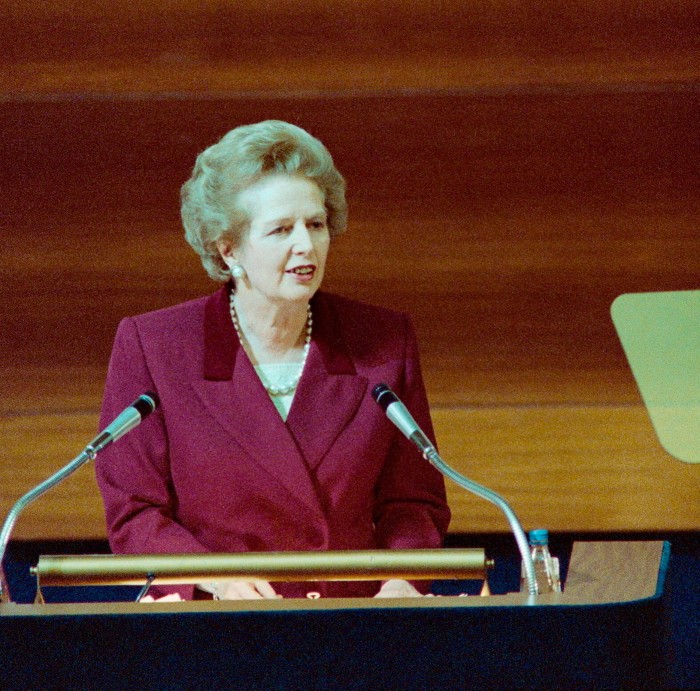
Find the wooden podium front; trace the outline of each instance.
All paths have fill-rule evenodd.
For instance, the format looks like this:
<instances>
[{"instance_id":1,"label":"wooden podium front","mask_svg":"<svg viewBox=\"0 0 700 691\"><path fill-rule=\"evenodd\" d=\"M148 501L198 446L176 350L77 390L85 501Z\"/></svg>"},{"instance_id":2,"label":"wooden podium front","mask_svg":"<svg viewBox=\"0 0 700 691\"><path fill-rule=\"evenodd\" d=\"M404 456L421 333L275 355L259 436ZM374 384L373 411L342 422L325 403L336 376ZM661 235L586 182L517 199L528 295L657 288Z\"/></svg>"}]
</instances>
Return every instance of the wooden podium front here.
<instances>
[{"instance_id":1,"label":"wooden podium front","mask_svg":"<svg viewBox=\"0 0 700 691\"><path fill-rule=\"evenodd\" d=\"M538 597L534 605L521 593L487 597L436 597L389 600L352 599L155 603L0 605L1 668L2 688L115 688L354 689L439 689L535 687L552 688L646 688L665 685L665 652L664 578L670 554L668 542L592 542L574 544L564 593Z\"/></svg>"}]
</instances>

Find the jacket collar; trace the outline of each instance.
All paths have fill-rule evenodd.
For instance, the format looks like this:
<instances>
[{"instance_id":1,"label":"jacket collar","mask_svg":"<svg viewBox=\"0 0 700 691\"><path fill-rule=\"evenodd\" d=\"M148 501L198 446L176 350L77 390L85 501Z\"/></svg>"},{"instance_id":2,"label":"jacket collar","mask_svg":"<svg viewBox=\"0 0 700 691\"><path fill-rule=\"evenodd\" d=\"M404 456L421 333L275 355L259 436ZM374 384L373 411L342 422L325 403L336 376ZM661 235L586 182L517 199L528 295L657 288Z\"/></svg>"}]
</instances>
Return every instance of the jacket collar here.
<instances>
[{"instance_id":1,"label":"jacket collar","mask_svg":"<svg viewBox=\"0 0 700 691\"><path fill-rule=\"evenodd\" d=\"M204 380L223 381L232 379L238 349L240 345L232 323L229 311L229 298L232 284L228 283L206 300L204 320ZM318 292L311 301L314 322L313 340L327 372L333 375L356 374L355 368L342 334L342 328L330 297L324 293Z\"/></svg>"},{"instance_id":2,"label":"jacket collar","mask_svg":"<svg viewBox=\"0 0 700 691\"><path fill-rule=\"evenodd\" d=\"M232 378L239 342L229 312L229 298L232 284L228 283L208 298L205 304L204 323L204 379L211 381L224 381Z\"/></svg>"}]
</instances>

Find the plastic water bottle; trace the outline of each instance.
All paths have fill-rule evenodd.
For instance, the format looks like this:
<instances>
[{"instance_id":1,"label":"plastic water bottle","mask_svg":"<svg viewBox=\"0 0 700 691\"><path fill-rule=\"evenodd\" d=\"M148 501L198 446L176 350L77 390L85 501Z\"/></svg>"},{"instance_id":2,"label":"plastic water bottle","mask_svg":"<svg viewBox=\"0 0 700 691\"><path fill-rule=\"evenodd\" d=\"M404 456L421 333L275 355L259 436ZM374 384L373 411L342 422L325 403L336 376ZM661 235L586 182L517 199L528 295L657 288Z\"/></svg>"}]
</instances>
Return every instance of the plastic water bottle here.
<instances>
[{"instance_id":1,"label":"plastic water bottle","mask_svg":"<svg viewBox=\"0 0 700 691\"><path fill-rule=\"evenodd\" d=\"M559 559L550 555L548 541L549 535L547 529L537 529L529 532L529 540L537 587L537 593L542 594L556 592L561 592L559 568ZM521 592L529 592L525 568L521 565Z\"/></svg>"}]
</instances>

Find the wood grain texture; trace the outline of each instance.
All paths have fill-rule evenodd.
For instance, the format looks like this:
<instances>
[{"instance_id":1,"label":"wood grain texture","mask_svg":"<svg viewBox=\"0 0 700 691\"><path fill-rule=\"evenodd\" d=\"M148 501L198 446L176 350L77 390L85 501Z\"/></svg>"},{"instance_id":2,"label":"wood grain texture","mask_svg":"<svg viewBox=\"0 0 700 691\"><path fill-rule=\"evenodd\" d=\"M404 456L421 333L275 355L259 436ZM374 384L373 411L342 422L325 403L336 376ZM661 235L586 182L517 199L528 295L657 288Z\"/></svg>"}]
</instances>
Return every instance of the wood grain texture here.
<instances>
[{"instance_id":1,"label":"wood grain texture","mask_svg":"<svg viewBox=\"0 0 700 691\"><path fill-rule=\"evenodd\" d=\"M610 303L621 293L699 288L700 171L698 161L700 134L700 6L688 0L514 1L365 0L360 11L350 0L284 2L161 0L143 2L0 0L0 229L0 442L3 446L0 510L73 457L93 434L113 335L121 317L180 302L214 290L181 236L177 194L199 151L238 124L274 117L296 122L325 141L348 181L351 229L332 246L326 289L409 312L417 328L428 391L445 460L505 495L527 526L563 531L688 530L700 528L698 469L678 463L658 447L609 317ZM103 536L101 511L90 471L84 471L27 511L17 535L38 538ZM456 531L500 532L507 528L496 509L450 488Z\"/></svg>"},{"instance_id":2,"label":"wood grain texture","mask_svg":"<svg viewBox=\"0 0 700 691\"><path fill-rule=\"evenodd\" d=\"M6 0L0 4L0 92L17 97L28 94L134 93L291 92L332 92L340 90L439 89L460 87L497 88L528 85L664 83L697 79L700 69L698 61L700 10L691 0L641 1L627 0L559 2L546 0L525 3L509 1L422 0L415 2L364 0L361 4L347 0L261 3L244 2L153 1L140 3L91 1L83 4L70 1L19 3Z\"/></svg>"},{"instance_id":3,"label":"wood grain texture","mask_svg":"<svg viewBox=\"0 0 700 691\"><path fill-rule=\"evenodd\" d=\"M605 531L651 531L659 529L694 530L700 522L698 467L673 459L660 447L644 409L636 406L557 407L537 406L475 409L436 409L433 413L442 458L459 472L499 493L508 501L526 530L542 527L558 532ZM452 530L458 533L508 531L507 520L497 507L463 490L450 482L448 486L449 503L453 513Z\"/></svg>"},{"instance_id":4,"label":"wood grain texture","mask_svg":"<svg viewBox=\"0 0 700 691\"><path fill-rule=\"evenodd\" d=\"M0 439L2 439L3 457L0 467L0 514L4 517L18 499L75 458L95 435L98 417L94 414L73 414L4 416L0 420ZM102 505L91 464L88 464L28 506L18 519L13 532L13 539L59 539L104 538L106 534Z\"/></svg>"},{"instance_id":5,"label":"wood grain texture","mask_svg":"<svg viewBox=\"0 0 700 691\"><path fill-rule=\"evenodd\" d=\"M697 467L670 458L659 446L644 410L639 407L513 407L463 410L436 408L432 411L442 458L459 472L501 494L513 508L526 530L544 526L555 532L693 530L700 524ZM0 470L0 514L5 515L17 498L73 459L96 433L97 414L27 415L0 418L0 435L5 453ZM88 465L29 507L17 523L14 537L26 539L68 539L105 537L104 518L92 468ZM508 531L508 522L498 508L448 481L448 500L453 513L451 533L495 533Z\"/></svg>"},{"instance_id":6,"label":"wood grain texture","mask_svg":"<svg viewBox=\"0 0 700 691\"><path fill-rule=\"evenodd\" d=\"M598 602L605 598L610 602L629 602L650 598L656 594L663 551L663 541L640 541L636 542L578 542L574 543L564 592L569 596L585 599L591 602Z\"/></svg>"},{"instance_id":7,"label":"wood grain texture","mask_svg":"<svg viewBox=\"0 0 700 691\"><path fill-rule=\"evenodd\" d=\"M0 213L4 239L0 347L4 410L52 409L63 394L70 405L97 406L114 330L121 317L171 304L215 289L182 239L176 194L198 151L231 126L268 117L286 117L310 129L327 142L349 182L351 229L334 244L326 287L340 293L412 312L419 333L431 399L434 405L602 402L633 403L639 400L609 317L609 305L622 292L696 288L700 257L696 251L700 184L695 154L700 93L672 89L668 92L513 95L506 97L417 95L347 99L172 101L4 104L0 109L0 159L13 162L1 178L8 197Z\"/></svg>"}]
</instances>

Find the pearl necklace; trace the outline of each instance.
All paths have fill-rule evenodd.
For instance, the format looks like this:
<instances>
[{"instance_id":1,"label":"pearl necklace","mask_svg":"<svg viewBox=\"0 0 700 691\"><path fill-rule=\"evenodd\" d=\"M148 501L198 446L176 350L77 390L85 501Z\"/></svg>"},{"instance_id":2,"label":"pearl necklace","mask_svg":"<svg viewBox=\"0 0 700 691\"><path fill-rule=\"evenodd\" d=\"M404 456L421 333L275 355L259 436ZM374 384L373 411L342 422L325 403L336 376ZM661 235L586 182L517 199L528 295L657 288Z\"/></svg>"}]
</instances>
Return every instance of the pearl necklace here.
<instances>
[{"instance_id":1,"label":"pearl necklace","mask_svg":"<svg viewBox=\"0 0 700 691\"><path fill-rule=\"evenodd\" d=\"M273 396L282 396L290 394L295 390L301 378L307 358L310 347L312 332L312 313L310 304L307 304L307 313L305 341L302 361L296 374L287 383L276 386L271 385L261 378L264 387L269 394ZM230 296L230 313L233 325L241 345L243 346L244 341L234 303L234 293L232 292Z\"/></svg>"}]
</instances>

